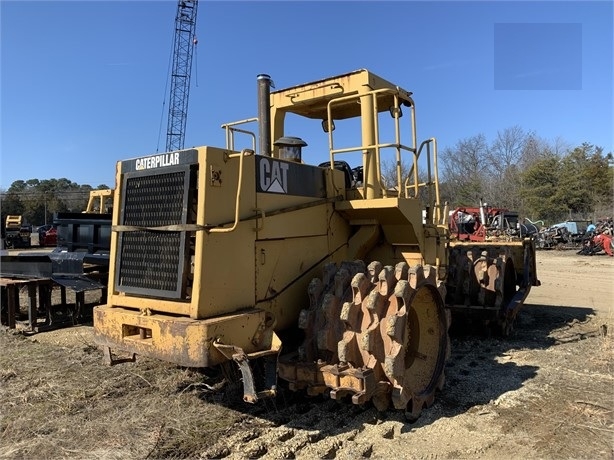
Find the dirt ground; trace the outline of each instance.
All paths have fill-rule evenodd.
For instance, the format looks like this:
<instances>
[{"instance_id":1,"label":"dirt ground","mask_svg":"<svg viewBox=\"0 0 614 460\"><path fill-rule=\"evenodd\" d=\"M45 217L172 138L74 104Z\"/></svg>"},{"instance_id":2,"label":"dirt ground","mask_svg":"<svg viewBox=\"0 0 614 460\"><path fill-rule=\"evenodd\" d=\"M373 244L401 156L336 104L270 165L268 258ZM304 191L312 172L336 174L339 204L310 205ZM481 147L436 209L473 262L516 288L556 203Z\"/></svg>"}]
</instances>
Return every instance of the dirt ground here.
<instances>
[{"instance_id":1,"label":"dirt ground","mask_svg":"<svg viewBox=\"0 0 614 460\"><path fill-rule=\"evenodd\" d=\"M538 274L543 286L533 288L512 336L504 340L467 335L452 337L452 355L446 367L447 384L434 403L415 424L407 423L399 412L378 413L372 407L361 408L323 398L310 399L300 394L282 394L278 399L253 406L238 402L232 393L214 392L215 376L145 359L109 367L102 365L102 354L93 343L91 325L73 327L26 336L3 328L0 337L0 458L104 458L108 459L185 458L296 458L529 459L614 459L614 259L604 256L577 256L574 251L538 252Z\"/></svg>"}]
</instances>

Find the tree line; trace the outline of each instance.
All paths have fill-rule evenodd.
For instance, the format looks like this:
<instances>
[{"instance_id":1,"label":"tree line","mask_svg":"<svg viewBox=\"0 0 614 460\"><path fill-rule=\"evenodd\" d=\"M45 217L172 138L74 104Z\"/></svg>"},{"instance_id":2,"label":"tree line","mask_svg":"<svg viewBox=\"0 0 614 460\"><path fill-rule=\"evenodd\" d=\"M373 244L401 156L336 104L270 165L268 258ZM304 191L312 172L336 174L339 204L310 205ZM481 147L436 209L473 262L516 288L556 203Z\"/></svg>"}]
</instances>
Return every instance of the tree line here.
<instances>
[{"instance_id":1,"label":"tree line","mask_svg":"<svg viewBox=\"0 0 614 460\"><path fill-rule=\"evenodd\" d=\"M605 153L603 148L587 143L573 147L560 138L553 141L548 141L518 126L513 126L498 132L491 142L482 133L458 140L455 144L439 151L439 172L441 199L448 202L450 209L461 206L477 207L481 199L492 206L518 211L520 216L535 221L541 220L547 225L570 219L585 219L595 221L603 217L612 217L614 206L614 157L612 152ZM34 179L14 181L8 190L1 192L0 206L3 224L7 215L23 215L27 222L38 225L51 221L55 212L80 212L85 209L92 186L73 182L65 178L43 180ZM384 182L396 183L394 168L384 163L383 168ZM110 188L102 183L96 189Z\"/></svg>"},{"instance_id":2,"label":"tree line","mask_svg":"<svg viewBox=\"0 0 614 460\"><path fill-rule=\"evenodd\" d=\"M35 225L41 225L52 222L54 213L61 212L81 212L86 209L89 197L89 192L95 188L87 184L78 184L65 178L38 180L40 179L20 180L13 182L7 190L0 192L0 199L1 221L3 226L7 215L22 215L25 222ZM101 184L94 189L107 189L108 185Z\"/></svg>"},{"instance_id":3,"label":"tree line","mask_svg":"<svg viewBox=\"0 0 614 460\"><path fill-rule=\"evenodd\" d=\"M604 217L612 217L614 205L614 158L612 152L605 153L603 148L586 142L578 146L572 147L560 138L550 142L516 125L498 132L495 138L490 143L482 133L462 139L440 152L440 178L442 201L448 201L452 209L458 206L478 206L480 198L492 206L518 211L520 215L533 221L542 220L547 226L560 221L578 219L597 220Z\"/></svg>"}]
</instances>

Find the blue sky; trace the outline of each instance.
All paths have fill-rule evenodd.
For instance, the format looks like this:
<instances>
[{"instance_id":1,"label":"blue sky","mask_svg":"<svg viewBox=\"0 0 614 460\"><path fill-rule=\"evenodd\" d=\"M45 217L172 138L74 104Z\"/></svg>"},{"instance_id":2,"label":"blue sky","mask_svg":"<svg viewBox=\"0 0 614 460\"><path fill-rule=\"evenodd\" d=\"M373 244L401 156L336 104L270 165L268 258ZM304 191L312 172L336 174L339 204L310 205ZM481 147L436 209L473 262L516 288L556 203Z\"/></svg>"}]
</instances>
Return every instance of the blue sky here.
<instances>
[{"instance_id":1,"label":"blue sky","mask_svg":"<svg viewBox=\"0 0 614 460\"><path fill-rule=\"evenodd\" d=\"M372 2L200 1L197 24L198 45L194 58L185 146L211 145L224 146L223 123L256 116L256 76L262 72L271 75L278 89L365 67L415 94L419 138L437 137L440 148L453 145L459 139L482 133L491 141L498 131L517 124L551 141L560 136L573 146L586 141L614 152L613 119L613 9L611 1L584 2L414 1ZM66 178L81 184L114 186L115 161L160 152L165 147L167 97L165 93L176 6L176 1L0 1L0 82L1 188L8 188L14 180ZM303 137L308 143L303 160L316 163L327 159L327 139L321 129L305 128L304 132L286 133Z\"/></svg>"}]
</instances>

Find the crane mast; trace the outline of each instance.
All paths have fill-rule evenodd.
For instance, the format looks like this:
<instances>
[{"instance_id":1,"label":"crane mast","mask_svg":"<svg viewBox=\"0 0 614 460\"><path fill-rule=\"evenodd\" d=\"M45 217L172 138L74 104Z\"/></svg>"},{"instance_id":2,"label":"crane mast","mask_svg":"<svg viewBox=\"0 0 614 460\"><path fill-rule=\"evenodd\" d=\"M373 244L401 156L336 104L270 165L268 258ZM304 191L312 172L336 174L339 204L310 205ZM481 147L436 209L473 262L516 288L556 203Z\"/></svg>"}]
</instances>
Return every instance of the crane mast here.
<instances>
[{"instance_id":1,"label":"crane mast","mask_svg":"<svg viewBox=\"0 0 614 460\"><path fill-rule=\"evenodd\" d=\"M183 150L184 144L188 105L193 51L197 41L195 34L198 0L179 0L175 21L175 31L173 45L173 55L170 96L168 119L166 151Z\"/></svg>"}]
</instances>

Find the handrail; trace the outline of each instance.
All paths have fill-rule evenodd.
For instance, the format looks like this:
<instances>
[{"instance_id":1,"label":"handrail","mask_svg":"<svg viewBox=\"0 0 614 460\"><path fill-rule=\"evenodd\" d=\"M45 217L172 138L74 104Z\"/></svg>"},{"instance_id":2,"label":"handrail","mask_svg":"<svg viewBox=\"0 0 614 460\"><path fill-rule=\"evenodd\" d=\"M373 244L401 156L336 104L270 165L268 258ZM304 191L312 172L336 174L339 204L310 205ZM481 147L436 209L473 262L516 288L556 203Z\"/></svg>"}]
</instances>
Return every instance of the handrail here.
<instances>
[{"instance_id":1,"label":"handrail","mask_svg":"<svg viewBox=\"0 0 614 460\"><path fill-rule=\"evenodd\" d=\"M256 137L253 132L237 128L235 126L259 121L257 117L250 118L233 122L222 124L221 128L225 130L226 134L226 149L234 150L234 133L239 132L248 135L252 137L252 150L256 151Z\"/></svg>"},{"instance_id":2,"label":"handrail","mask_svg":"<svg viewBox=\"0 0 614 460\"><path fill-rule=\"evenodd\" d=\"M381 148L392 147L396 149L397 171L397 188L401 196L404 192L402 187L401 156L401 150L407 150L415 154L415 147L411 147L405 146L400 143L400 127L399 125L400 119L399 115L394 117L395 136L395 143L380 143L379 140L378 96L385 94L391 94L394 98L394 105L395 113L399 113L399 89L384 88L363 93L353 94L336 98L328 102L327 107L327 116L329 143L329 153L331 165L334 164L334 154L351 152L355 151L374 150L375 156L377 176L376 180L380 185L383 195L387 197L388 191L382 182L381 173ZM334 149L332 122L332 106L349 100L358 99L363 97L368 97L372 98L375 143L370 145L364 145L341 149ZM363 196L365 193L365 189L368 177L368 170L363 170L364 177L363 184ZM414 120L412 103L412 125ZM416 130L412 127L412 134Z\"/></svg>"},{"instance_id":3,"label":"handrail","mask_svg":"<svg viewBox=\"0 0 614 460\"><path fill-rule=\"evenodd\" d=\"M421 183L418 182L419 179L417 169L416 167L412 166L405 181L405 185L406 193L409 194L409 189L413 186L410 183L410 178L413 174L414 178L413 185L415 196L417 196L419 191L420 186L428 185L432 183L431 174L430 149L430 144L433 143L434 145L434 151L436 156L436 138L431 138L422 142L417 152L416 156L416 160L419 160L422 150L427 145L427 182Z\"/></svg>"},{"instance_id":4,"label":"handrail","mask_svg":"<svg viewBox=\"0 0 614 460\"><path fill-rule=\"evenodd\" d=\"M434 178L435 192L435 208L437 209L436 222L441 222L442 225L448 225L445 221L446 217L442 213L440 197L439 183L438 170L438 157L437 142L436 138L432 137L431 139L433 143L433 162L434 172L435 180Z\"/></svg>"},{"instance_id":5,"label":"handrail","mask_svg":"<svg viewBox=\"0 0 614 460\"><path fill-rule=\"evenodd\" d=\"M396 182L399 196L410 198L419 198L420 189L424 186L427 190L426 205L430 210L429 221L437 225L445 225L445 206L441 206L438 172L437 140L433 137L422 142L417 149L416 142L415 106L410 97L410 123L412 139L411 146L402 144L400 137L400 108L401 94L399 89L383 88L362 93L343 96L330 100L327 105L327 115L330 165L334 165L335 155L356 152L373 151L373 161L377 162L375 183L379 183L384 197L388 196L389 192L382 182L381 150L385 148L394 148L396 164ZM332 127L333 118L332 114L334 105L339 104L352 100L360 100L366 96L372 99L373 120L373 140L371 144L351 147L335 148ZM389 94L393 96L394 142L380 142L380 133L378 105L378 97ZM427 159L427 177L426 182L420 182L418 174L418 164L422 151L426 148ZM412 165L403 184L402 158L404 150L412 155ZM366 197L366 185L370 178L368 168L364 168L362 195Z\"/></svg>"},{"instance_id":6,"label":"handrail","mask_svg":"<svg viewBox=\"0 0 614 460\"><path fill-rule=\"evenodd\" d=\"M362 145L358 147L352 147L339 149L335 149L332 151L334 154L341 153L347 153L351 152L358 151L375 148L379 148L381 149L391 147L398 147L404 150L414 153L413 148L406 146L402 144L388 143L380 143L378 144Z\"/></svg>"},{"instance_id":7,"label":"handrail","mask_svg":"<svg viewBox=\"0 0 614 460\"><path fill-rule=\"evenodd\" d=\"M427 178L426 182L418 182L417 168L412 167L405 181L405 188L407 196L410 196L409 189L414 188L414 197L418 196L420 187L427 187L427 199L429 207L435 211L432 217L432 222L445 224L440 198L438 170L437 140L433 137L426 140L421 143L416 156L417 161L419 159L423 148L426 146L427 154ZM431 187L434 186L435 189L434 198L431 194ZM409 181L413 173L414 181L413 186ZM433 147L431 155L431 143ZM433 164L431 166L431 159Z\"/></svg>"},{"instance_id":8,"label":"handrail","mask_svg":"<svg viewBox=\"0 0 614 460\"><path fill-rule=\"evenodd\" d=\"M230 159L239 157L239 172L237 190L235 206L235 213L234 222L232 226L228 228L213 228L209 230L209 233L229 233L235 230L239 222L240 204L240 200L242 187L243 165L243 160L245 156L249 156L254 154L254 150L244 149L240 153L236 154L231 154L226 157Z\"/></svg>"}]
</instances>

